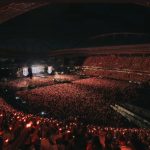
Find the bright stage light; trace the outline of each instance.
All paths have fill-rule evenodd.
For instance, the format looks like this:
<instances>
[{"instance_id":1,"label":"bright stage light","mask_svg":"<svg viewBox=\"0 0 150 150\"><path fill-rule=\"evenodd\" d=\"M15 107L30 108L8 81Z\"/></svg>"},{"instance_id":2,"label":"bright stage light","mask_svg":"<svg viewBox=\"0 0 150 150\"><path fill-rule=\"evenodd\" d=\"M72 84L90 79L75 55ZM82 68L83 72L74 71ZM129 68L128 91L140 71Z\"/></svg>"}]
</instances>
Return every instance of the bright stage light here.
<instances>
[{"instance_id":1,"label":"bright stage light","mask_svg":"<svg viewBox=\"0 0 150 150\"><path fill-rule=\"evenodd\" d=\"M48 74L51 74L53 70L53 67L52 66L48 66L48 71L47 69Z\"/></svg>"},{"instance_id":2,"label":"bright stage light","mask_svg":"<svg viewBox=\"0 0 150 150\"><path fill-rule=\"evenodd\" d=\"M45 67L41 65L33 65L32 68L32 73L35 74L44 73L44 71Z\"/></svg>"},{"instance_id":3,"label":"bright stage light","mask_svg":"<svg viewBox=\"0 0 150 150\"><path fill-rule=\"evenodd\" d=\"M28 71L28 67L24 67L23 70L23 76L28 76L29 72Z\"/></svg>"}]
</instances>

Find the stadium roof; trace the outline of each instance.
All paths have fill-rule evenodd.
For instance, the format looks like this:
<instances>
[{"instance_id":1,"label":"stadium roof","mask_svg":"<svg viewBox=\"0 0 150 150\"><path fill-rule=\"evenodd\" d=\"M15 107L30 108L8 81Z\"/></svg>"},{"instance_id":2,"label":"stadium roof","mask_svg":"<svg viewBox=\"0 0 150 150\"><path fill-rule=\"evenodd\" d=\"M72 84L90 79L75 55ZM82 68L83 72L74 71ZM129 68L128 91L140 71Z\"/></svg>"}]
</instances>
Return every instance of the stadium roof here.
<instances>
[{"instance_id":1,"label":"stadium roof","mask_svg":"<svg viewBox=\"0 0 150 150\"><path fill-rule=\"evenodd\" d=\"M143 5L147 7L149 7L150 5L150 1L148 0L0 0L0 23L2 23L9 20L10 19L22 14L23 14L34 9L50 4L57 3L57 4L62 3L67 3L71 4L78 3L131 3L136 4Z\"/></svg>"},{"instance_id":2,"label":"stadium roof","mask_svg":"<svg viewBox=\"0 0 150 150\"><path fill-rule=\"evenodd\" d=\"M108 47L120 45L135 45L137 50L137 44L143 44L144 48L147 47L147 51L149 49L150 37L150 22L149 24L150 13L149 0L103 0L62 0L31 0L0 0L0 56L21 56L25 54L32 55L36 54L38 56L50 54L53 52L56 52L64 50L68 52L71 51L75 54L75 50L95 49L102 47ZM141 4L139 5L132 5L134 4ZM86 54L85 50L83 54Z\"/></svg>"}]
</instances>

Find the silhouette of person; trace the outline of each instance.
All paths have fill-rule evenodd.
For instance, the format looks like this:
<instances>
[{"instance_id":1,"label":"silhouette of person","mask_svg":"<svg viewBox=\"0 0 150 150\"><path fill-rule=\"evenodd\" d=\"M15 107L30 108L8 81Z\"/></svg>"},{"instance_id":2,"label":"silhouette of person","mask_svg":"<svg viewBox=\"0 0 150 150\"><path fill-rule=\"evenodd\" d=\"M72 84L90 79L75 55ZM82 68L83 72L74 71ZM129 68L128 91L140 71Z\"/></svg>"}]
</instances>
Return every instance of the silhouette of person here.
<instances>
[{"instance_id":1,"label":"silhouette of person","mask_svg":"<svg viewBox=\"0 0 150 150\"><path fill-rule=\"evenodd\" d=\"M30 66L28 69L29 77L31 80L33 76L32 72L32 68Z\"/></svg>"}]
</instances>

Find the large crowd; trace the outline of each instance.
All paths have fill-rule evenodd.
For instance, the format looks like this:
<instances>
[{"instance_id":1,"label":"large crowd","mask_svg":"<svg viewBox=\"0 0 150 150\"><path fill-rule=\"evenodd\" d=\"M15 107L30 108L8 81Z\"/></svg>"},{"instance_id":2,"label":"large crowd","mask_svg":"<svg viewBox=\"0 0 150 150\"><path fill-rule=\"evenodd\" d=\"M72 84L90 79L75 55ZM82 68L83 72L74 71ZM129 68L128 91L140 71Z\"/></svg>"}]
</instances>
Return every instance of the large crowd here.
<instances>
[{"instance_id":1,"label":"large crowd","mask_svg":"<svg viewBox=\"0 0 150 150\"><path fill-rule=\"evenodd\" d=\"M48 86L45 78L42 82L42 78L38 83L38 78L34 79L28 79L30 84L36 84L40 86L32 89L26 89L18 91L16 97L16 99L10 106L5 100L0 98L0 149L5 150L78 150L150 150L150 129L139 128L130 122L111 108L110 105L114 105L118 103L130 101L137 97L135 89L137 85L128 82L106 79L98 77L94 77L82 79L78 79L71 76L69 83L55 83L50 81ZM30 113L22 112L14 109L15 101L19 101L24 100L28 105ZM62 79L66 79L66 75L62 78ZM8 91L6 93L7 96Z\"/></svg>"},{"instance_id":2,"label":"large crowd","mask_svg":"<svg viewBox=\"0 0 150 150\"><path fill-rule=\"evenodd\" d=\"M135 81L140 83L141 82L146 81L150 81L150 73L149 75L150 67L150 58L148 57L141 57L133 56L129 57L123 56L92 56L87 58L86 58L83 64L83 72L81 73L91 76L99 76L117 79L122 80ZM93 67L96 68L101 68L99 69L92 69Z\"/></svg>"},{"instance_id":3,"label":"large crowd","mask_svg":"<svg viewBox=\"0 0 150 150\"><path fill-rule=\"evenodd\" d=\"M116 79L121 80L125 80L131 82L135 82L139 84L143 82L149 82L150 80L150 74L148 74L133 72L124 71L118 70L120 71L115 70L99 69L83 69L82 71L82 75L83 74L90 76L94 76L95 77L100 76L102 77Z\"/></svg>"},{"instance_id":4,"label":"large crowd","mask_svg":"<svg viewBox=\"0 0 150 150\"><path fill-rule=\"evenodd\" d=\"M126 56L113 56L115 55L111 56L110 55L108 56L93 56L86 58L86 60L84 62L83 66L98 66L103 68L107 68L116 69L114 68L120 69L124 69L140 71L146 71L146 72L150 71L149 64L150 66L150 59L149 57L145 57L131 56L132 57Z\"/></svg>"},{"instance_id":5,"label":"large crowd","mask_svg":"<svg viewBox=\"0 0 150 150\"><path fill-rule=\"evenodd\" d=\"M51 118L42 118L38 116L35 116L31 114L24 114L23 112L19 112L14 109L10 106L2 99L0 99L0 149L5 150L64 150L150 150L150 129L130 128L119 128L105 127L90 125L84 125L83 123L79 122L77 118L73 118L67 121L59 121L55 119Z\"/></svg>"},{"instance_id":6,"label":"large crowd","mask_svg":"<svg viewBox=\"0 0 150 150\"><path fill-rule=\"evenodd\" d=\"M40 111L44 110L47 116L54 117L62 120L67 119L71 117L77 117L83 121L87 123L97 123L107 127L107 125L116 127L121 126L127 126L131 124L119 114L113 110L110 106L120 102L123 98L127 100L128 98L125 91L131 91L130 87L129 89L130 84L122 81L122 82L111 80L96 78L88 78L86 79L82 79L74 81L70 83L56 84L44 87L40 87L35 89L22 91L17 92L17 96L27 102L32 111L35 112L40 113ZM133 89L131 96L136 96ZM124 94L123 96L123 92L125 92Z\"/></svg>"}]
</instances>

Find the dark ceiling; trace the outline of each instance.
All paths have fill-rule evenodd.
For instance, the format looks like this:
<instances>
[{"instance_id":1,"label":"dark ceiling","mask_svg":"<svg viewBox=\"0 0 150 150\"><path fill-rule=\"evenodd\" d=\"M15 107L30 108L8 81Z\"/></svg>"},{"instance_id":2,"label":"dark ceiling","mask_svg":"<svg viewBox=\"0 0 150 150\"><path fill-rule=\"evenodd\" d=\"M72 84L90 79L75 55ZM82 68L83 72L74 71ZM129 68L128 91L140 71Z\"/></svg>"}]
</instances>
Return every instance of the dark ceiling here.
<instances>
[{"instance_id":1,"label":"dark ceiling","mask_svg":"<svg viewBox=\"0 0 150 150\"><path fill-rule=\"evenodd\" d=\"M37 52L41 53L46 52L52 50L72 48L93 47L111 45L120 45L146 43L150 43L150 24L149 20L150 16L150 8L136 5L128 4L93 4L53 4L36 9L24 14L19 16L0 25L0 47L1 51L5 51L17 53L28 52Z\"/></svg>"}]
</instances>

